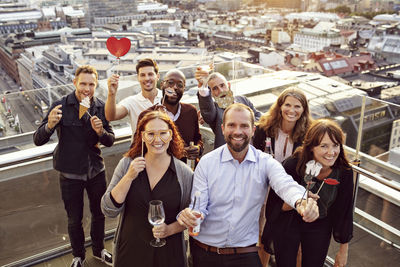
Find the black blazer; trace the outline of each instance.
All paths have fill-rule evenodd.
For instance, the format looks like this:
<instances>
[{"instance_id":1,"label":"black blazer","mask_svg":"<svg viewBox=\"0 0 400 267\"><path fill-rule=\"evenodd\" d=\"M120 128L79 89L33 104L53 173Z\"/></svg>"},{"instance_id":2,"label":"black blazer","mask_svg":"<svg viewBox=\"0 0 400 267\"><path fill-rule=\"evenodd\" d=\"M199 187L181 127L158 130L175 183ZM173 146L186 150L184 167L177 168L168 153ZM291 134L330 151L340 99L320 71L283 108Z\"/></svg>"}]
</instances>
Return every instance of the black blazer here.
<instances>
[{"instance_id":1,"label":"black blazer","mask_svg":"<svg viewBox=\"0 0 400 267\"><path fill-rule=\"evenodd\" d=\"M204 120L210 127L215 134L214 145L214 149L225 144L226 143L223 135L221 127L223 115L225 109L220 108L213 100L210 91L210 94L206 97L201 96L198 92L199 107L201 114ZM234 96L234 103L241 103L247 106L253 110L255 117L255 121L258 121L261 116L261 112L256 109L249 99L244 96Z\"/></svg>"},{"instance_id":2,"label":"black blazer","mask_svg":"<svg viewBox=\"0 0 400 267\"><path fill-rule=\"evenodd\" d=\"M257 125L253 139L253 146L258 149L262 151L266 150L265 149L266 132L261 128L258 126ZM293 145L293 153L296 149L296 148L302 145L302 142L295 142ZM275 146L274 148L275 142L275 138L271 137L271 146L273 151L275 151Z\"/></svg>"}]
</instances>

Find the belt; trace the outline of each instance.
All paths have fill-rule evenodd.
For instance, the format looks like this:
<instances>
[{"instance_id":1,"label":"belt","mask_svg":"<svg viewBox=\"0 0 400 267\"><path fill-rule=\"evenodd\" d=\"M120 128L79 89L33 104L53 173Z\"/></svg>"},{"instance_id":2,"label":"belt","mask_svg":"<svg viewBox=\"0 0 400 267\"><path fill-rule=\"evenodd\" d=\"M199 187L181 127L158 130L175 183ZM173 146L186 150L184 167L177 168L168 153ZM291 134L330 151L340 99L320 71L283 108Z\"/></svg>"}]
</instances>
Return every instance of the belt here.
<instances>
[{"instance_id":1,"label":"belt","mask_svg":"<svg viewBox=\"0 0 400 267\"><path fill-rule=\"evenodd\" d=\"M211 252L224 255L239 254L250 253L254 252L258 252L259 248L260 247L255 246L245 247L234 247L220 248L207 245L200 242L194 239L193 239L195 244L201 248L207 251L207 252Z\"/></svg>"}]
</instances>

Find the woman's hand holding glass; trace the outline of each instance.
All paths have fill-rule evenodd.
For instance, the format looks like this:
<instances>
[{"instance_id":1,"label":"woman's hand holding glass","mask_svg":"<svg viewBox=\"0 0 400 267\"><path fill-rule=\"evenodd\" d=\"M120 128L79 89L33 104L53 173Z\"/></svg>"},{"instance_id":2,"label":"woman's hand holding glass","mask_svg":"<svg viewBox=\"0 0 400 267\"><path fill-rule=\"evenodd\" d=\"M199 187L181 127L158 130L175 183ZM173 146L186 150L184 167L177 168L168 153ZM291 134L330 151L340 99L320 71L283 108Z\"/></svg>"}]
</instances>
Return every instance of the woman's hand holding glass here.
<instances>
[{"instance_id":1,"label":"woman's hand holding glass","mask_svg":"<svg viewBox=\"0 0 400 267\"><path fill-rule=\"evenodd\" d=\"M169 232L169 228L167 224L163 223L164 224L157 225L152 228L153 236L156 238L165 238L171 235Z\"/></svg>"},{"instance_id":2,"label":"woman's hand holding glass","mask_svg":"<svg viewBox=\"0 0 400 267\"><path fill-rule=\"evenodd\" d=\"M165 216L165 214L162 201L160 200L151 200L149 204L148 221L155 227L160 226L164 224ZM161 247L165 245L166 244L166 240L155 236L156 239L152 240L150 243L151 246L156 247ZM154 234L154 229L153 231L153 236Z\"/></svg>"},{"instance_id":3,"label":"woman's hand holding glass","mask_svg":"<svg viewBox=\"0 0 400 267\"><path fill-rule=\"evenodd\" d=\"M140 172L144 170L146 165L145 158L143 157L136 157L130 164L126 176L132 180L136 179L136 178Z\"/></svg>"}]
</instances>

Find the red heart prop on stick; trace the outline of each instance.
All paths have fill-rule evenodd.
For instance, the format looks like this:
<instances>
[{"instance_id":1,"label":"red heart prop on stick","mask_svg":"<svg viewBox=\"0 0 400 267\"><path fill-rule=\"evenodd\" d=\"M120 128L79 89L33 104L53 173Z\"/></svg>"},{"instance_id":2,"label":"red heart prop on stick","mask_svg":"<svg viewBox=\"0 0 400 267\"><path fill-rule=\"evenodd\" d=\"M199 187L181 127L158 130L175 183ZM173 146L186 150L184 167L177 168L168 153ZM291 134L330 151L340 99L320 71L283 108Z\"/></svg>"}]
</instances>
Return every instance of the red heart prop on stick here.
<instances>
[{"instance_id":1,"label":"red heart prop on stick","mask_svg":"<svg viewBox=\"0 0 400 267\"><path fill-rule=\"evenodd\" d=\"M111 54L119 58L129 52L131 46L131 42L129 39L125 38L118 39L114 37L110 37L109 39L108 37L106 44L107 48Z\"/></svg>"}]
</instances>

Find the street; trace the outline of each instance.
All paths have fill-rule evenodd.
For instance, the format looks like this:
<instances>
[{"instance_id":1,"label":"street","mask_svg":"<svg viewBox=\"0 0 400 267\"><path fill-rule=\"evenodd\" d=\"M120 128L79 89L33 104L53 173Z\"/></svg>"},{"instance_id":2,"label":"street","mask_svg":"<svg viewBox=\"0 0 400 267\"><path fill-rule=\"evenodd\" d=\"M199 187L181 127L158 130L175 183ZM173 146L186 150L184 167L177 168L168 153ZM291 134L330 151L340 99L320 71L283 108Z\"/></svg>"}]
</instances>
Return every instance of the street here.
<instances>
[{"instance_id":1,"label":"street","mask_svg":"<svg viewBox=\"0 0 400 267\"><path fill-rule=\"evenodd\" d=\"M22 132L26 132L35 131L37 127L35 124L35 120L40 120L39 114L35 111L34 106L30 97L25 94L19 93L14 93L6 95L7 102L11 109L11 113L15 116L18 114L19 119Z\"/></svg>"},{"instance_id":2,"label":"street","mask_svg":"<svg viewBox=\"0 0 400 267\"><path fill-rule=\"evenodd\" d=\"M2 70L0 70L0 98L3 102L3 96L5 99L5 103L2 103L2 114L1 114L3 123L7 130L5 134L9 136L17 133L14 128L10 126L5 116L4 112L8 112L8 109L10 109L11 113L14 117L14 120L18 113L19 120L21 129L21 133L28 132L36 130L37 127L35 123L36 122L41 120L40 114L34 110L34 103L31 98L24 92L19 91L19 86ZM34 92L30 93L34 95Z\"/></svg>"}]
</instances>

